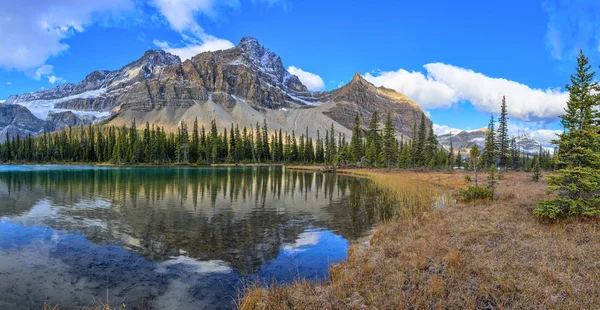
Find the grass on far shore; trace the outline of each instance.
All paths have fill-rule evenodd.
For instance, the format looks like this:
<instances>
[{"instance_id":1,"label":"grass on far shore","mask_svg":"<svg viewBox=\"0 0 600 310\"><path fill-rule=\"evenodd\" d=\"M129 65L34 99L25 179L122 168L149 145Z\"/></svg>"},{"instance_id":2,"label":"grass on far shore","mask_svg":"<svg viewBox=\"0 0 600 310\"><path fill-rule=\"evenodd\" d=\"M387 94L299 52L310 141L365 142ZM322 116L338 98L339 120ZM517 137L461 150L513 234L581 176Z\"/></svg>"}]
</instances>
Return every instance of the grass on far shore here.
<instances>
[{"instance_id":1,"label":"grass on far shore","mask_svg":"<svg viewBox=\"0 0 600 310\"><path fill-rule=\"evenodd\" d=\"M537 201L548 198L545 182L533 182L529 173L507 172L497 186L497 200L451 204L420 217L411 217L380 224L369 238L369 244L354 244L349 248L347 262L330 266L330 280L323 283L298 282L287 286L249 287L239 305L241 309L470 309L525 308L591 309L600 304L600 221L596 219L567 219L550 223L534 217L532 211ZM364 174L393 191L409 184L426 189L418 179L445 189L454 190L466 186L465 177L469 172L443 173L419 173L415 172L353 169L339 172ZM421 197L430 190L424 189L417 197ZM482 174L479 181L484 180L486 175Z\"/></svg>"}]
</instances>

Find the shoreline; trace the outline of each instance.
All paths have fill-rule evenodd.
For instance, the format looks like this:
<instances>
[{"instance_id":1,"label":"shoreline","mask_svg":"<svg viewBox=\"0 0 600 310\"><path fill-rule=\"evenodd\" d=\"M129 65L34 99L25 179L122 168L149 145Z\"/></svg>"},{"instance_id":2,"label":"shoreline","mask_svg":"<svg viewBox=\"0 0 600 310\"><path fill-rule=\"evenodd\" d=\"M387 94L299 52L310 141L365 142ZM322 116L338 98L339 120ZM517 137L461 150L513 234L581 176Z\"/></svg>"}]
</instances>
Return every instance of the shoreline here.
<instances>
[{"instance_id":1,"label":"shoreline","mask_svg":"<svg viewBox=\"0 0 600 310\"><path fill-rule=\"evenodd\" d=\"M497 199L472 202L456 201L416 217L408 212L406 218L379 223L363 243L352 244L348 250L347 261L329 266L329 280L322 283L313 283L300 279L292 284L263 286L256 284L247 287L237 304L240 309L277 309L281 308L320 309L338 308L340 304L352 309L425 308L473 309L478 308L593 308L600 300L600 270L598 264L597 250L600 246L600 218L570 218L553 223L535 218L532 211L538 201L549 197L545 181L533 182L529 172L507 172L497 186ZM362 169L341 169L341 173L367 177L391 191L418 181L424 181L445 191L454 191L474 184L465 177L473 175L471 171L439 172L417 172L404 170ZM487 175L482 173L479 178L484 180Z\"/></svg>"}]
</instances>

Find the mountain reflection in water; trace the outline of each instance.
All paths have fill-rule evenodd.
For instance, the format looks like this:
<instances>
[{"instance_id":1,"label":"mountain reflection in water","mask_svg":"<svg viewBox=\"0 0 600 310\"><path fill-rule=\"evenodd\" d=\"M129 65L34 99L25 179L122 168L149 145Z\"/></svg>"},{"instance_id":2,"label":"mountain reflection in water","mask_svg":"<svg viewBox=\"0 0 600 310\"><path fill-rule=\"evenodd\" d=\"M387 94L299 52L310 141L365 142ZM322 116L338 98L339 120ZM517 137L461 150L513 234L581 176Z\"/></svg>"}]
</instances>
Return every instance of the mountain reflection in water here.
<instances>
[{"instance_id":1,"label":"mountain reflection in water","mask_svg":"<svg viewBox=\"0 0 600 310\"><path fill-rule=\"evenodd\" d=\"M369 180L326 174L294 171L279 167L239 167L217 168L174 167L122 168L71 166L0 166L0 274L8 280L0 284L0 308L21 307L39 309L46 297L48 303L75 306L91 305L95 299L117 304L127 303L129 308L137 308L141 299L157 308L231 308L242 282L254 280L288 282L300 278L319 280L327 278L329 264L345 259L348 243L364 235L376 221L392 216L395 206L387 199L378 199L382 193Z\"/></svg>"}]
</instances>

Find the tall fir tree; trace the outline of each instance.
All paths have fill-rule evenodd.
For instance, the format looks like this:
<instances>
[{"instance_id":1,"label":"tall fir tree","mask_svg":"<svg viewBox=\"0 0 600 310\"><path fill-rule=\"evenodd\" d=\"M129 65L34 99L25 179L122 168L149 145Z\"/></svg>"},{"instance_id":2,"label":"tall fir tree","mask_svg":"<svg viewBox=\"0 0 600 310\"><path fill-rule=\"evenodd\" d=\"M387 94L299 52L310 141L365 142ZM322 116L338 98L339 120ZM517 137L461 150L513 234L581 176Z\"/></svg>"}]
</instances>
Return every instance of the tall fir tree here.
<instances>
[{"instance_id":1,"label":"tall fir tree","mask_svg":"<svg viewBox=\"0 0 600 310\"><path fill-rule=\"evenodd\" d=\"M498 120L497 141L498 159L499 167L503 169L507 168L510 164L509 156L509 147L510 139L508 135L508 117L506 99L503 95L501 106L501 110L500 115Z\"/></svg>"},{"instance_id":2,"label":"tall fir tree","mask_svg":"<svg viewBox=\"0 0 600 310\"><path fill-rule=\"evenodd\" d=\"M367 166L374 167L378 165L379 161L379 152L381 149L381 141L379 130L379 123L378 114L376 110L372 115L367 134L366 145L367 146L365 158L365 163Z\"/></svg>"},{"instance_id":3,"label":"tall fir tree","mask_svg":"<svg viewBox=\"0 0 600 310\"><path fill-rule=\"evenodd\" d=\"M383 163L386 167L396 167L398 160L398 147L396 137L396 129L393 123L390 112L388 112L386 120L383 131L383 142L382 155L381 155Z\"/></svg>"},{"instance_id":4,"label":"tall fir tree","mask_svg":"<svg viewBox=\"0 0 600 310\"><path fill-rule=\"evenodd\" d=\"M534 212L537 215L555 218L566 215L600 215L600 117L598 110L600 106L599 85L594 79L595 74L588 62L588 59L581 50L577 60L577 66L575 74L571 75L570 84L565 87L569 92L569 97L565 111L560 117L565 130L555 142L560 147L556 159L560 169L556 174L548 177L549 188L557 194L556 198L541 202Z\"/></svg>"},{"instance_id":5,"label":"tall fir tree","mask_svg":"<svg viewBox=\"0 0 600 310\"><path fill-rule=\"evenodd\" d=\"M493 113L490 118L490 121L488 125L488 130L486 136L485 142L484 149L482 153L482 158L481 163L484 168L488 168L495 164L496 158L495 154L496 154L495 134Z\"/></svg>"},{"instance_id":6,"label":"tall fir tree","mask_svg":"<svg viewBox=\"0 0 600 310\"><path fill-rule=\"evenodd\" d=\"M359 112L355 116L354 121L353 132L351 142L352 162L360 162L364 156L363 141L363 135Z\"/></svg>"}]
</instances>

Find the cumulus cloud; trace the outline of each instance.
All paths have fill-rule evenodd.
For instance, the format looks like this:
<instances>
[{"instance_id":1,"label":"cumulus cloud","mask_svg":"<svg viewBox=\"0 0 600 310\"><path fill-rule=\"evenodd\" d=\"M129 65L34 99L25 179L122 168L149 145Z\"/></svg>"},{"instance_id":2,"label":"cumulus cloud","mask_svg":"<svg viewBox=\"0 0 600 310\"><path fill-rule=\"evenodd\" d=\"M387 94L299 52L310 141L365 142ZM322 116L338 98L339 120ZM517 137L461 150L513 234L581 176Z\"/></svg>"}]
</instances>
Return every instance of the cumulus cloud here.
<instances>
[{"instance_id":1,"label":"cumulus cloud","mask_svg":"<svg viewBox=\"0 0 600 310\"><path fill-rule=\"evenodd\" d=\"M587 51L600 50L600 2L596 0L579 0L575 2L571 0L549 0L544 3L544 7L548 16L547 30L546 35L546 44L550 51L552 56L557 59L574 59L580 49Z\"/></svg>"},{"instance_id":2,"label":"cumulus cloud","mask_svg":"<svg viewBox=\"0 0 600 310\"><path fill-rule=\"evenodd\" d=\"M520 83L501 78L493 78L471 70L441 63L431 63L424 66L432 78L447 85L458 93L461 100L468 100L479 110L487 112L499 112L502 96L506 96L508 112L510 116L524 121L539 120L553 120L564 111L568 97L568 93L563 91L558 88L536 89Z\"/></svg>"},{"instance_id":3,"label":"cumulus cloud","mask_svg":"<svg viewBox=\"0 0 600 310\"><path fill-rule=\"evenodd\" d=\"M536 89L521 83L501 78L495 78L467 69L442 63L430 63L425 65L427 76L420 72L411 72L401 69L397 71L384 71L373 74L368 73L364 75L367 80L378 86L383 86L394 89L406 95L425 108L441 108L448 107L461 102L468 101L477 109L484 112L499 112L502 97L506 96L508 112L510 116L524 121L553 120L564 111L569 94L559 88Z\"/></svg>"},{"instance_id":4,"label":"cumulus cloud","mask_svg":"<svg viewBox=\"0 0 600 310\"><path fill-rule=\"evenodd\" d=\"M5 83L8 85L12 85L12 82L9 81Z\"/></svg>"},{"instance_id":5,"label":"cumulus cloud","mask_svg":"<svg viewBox=\"0 0 600 310\"><path fill-rule=\"evenodd\" d=\"M314 73L308 72L294 66L290 66L287 70L292 74L297 76L304 85L311 91L316 91L323 90L325 86L323 79L318 75Z\"/></svg>"},{"instance_id":6,"label":"cumulus cloud","mask_svg":"<svg viewBox=\"0 0 600 310\"><path fill-rule=\"evenodd\" d=\"M154 44L166 51L176 55L185 60L190 58L202 52L227 49L234 46L233 42L207 34L201 26L196 21L196 16L202 14L214 18L216 17L216 7L221 6L234 7L239 6L238 0L224 0L220 1L210 0L181 0L177 1L167 0L155 0L151 2L158 10L167 21L172 29L180 33L182 37L182 41L180 46L175 46L168 42L158 40L154 40Z\"/></svg>"},{"instance_id":7,"label":"cumulus cloud","mask_svg":"<svg viewBox=\"0 0 600 310\"><path fill-rule=\"evenodd\" d=\"M85 27L112 13L120 12L133 8L132 0L71 0L49 1L27 0L2 0L0 4L0 67L24 71L31 75L36 74L36 68L42 67L48 58L59 54L70 47L63 40L85 30Z\"/></svg>"},{"instance_id":8,"label":"cumulus cloud","mask_svg":"<svg viewBox=\"0 0 600 310\"><path fill-rule=\"evenodd\" d=\"M366 80L377 86L382 86L396 90L404 94L416 102L424 108L432 108L449 107L458 100L458 95L456 91L449 86L419 72L411 72L401 69L397 71L381 71L374 74L366 73L363 75Z\"/></svg>"}]
</instances>

